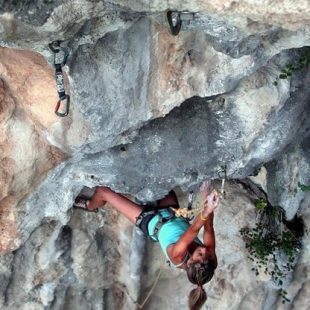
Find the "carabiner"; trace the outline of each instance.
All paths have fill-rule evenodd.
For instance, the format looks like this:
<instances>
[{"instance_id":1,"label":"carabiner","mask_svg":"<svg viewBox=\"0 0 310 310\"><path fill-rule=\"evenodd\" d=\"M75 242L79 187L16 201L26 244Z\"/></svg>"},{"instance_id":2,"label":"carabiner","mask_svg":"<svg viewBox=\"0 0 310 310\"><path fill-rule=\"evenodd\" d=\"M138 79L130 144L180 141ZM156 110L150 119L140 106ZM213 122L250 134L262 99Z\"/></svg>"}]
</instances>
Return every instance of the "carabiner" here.
<instances>
[{"instance_id":1,"label":"carabiner","mask_svg":"<svg viewBox=\"0 0 310 310\"><path fill-rule=\"evenodd\" d=\"M54 41L48 44L48 45L50 49L53 53L58 53L60 49L60 48L61 41L59 40L55 40L57 41Z\"/></svg>"},{"instance_id":2,"label":"carabiner","mask_svg":"<svg viewBox=\"0 0 310 310\"><path fill-rule=\"evenodd\" d=\"M68 56L69 56L69 51L67 48L60 46L61 42L62 41L57 40L50 43L49 46L50 50L54 53L54 65L55 67L59 66L63 66L66 64ZM62 61L57 61L57 56L61 55L60 54L61 51L62 53Z\"/></svg>"},{"instance_id":3,"label":"carabiner","mask_svg":"<svg viewBox=\"0 0 310 310\"><path fill-rule=\"evenodd\" d=\"M222 178L221 187L221 194L224 200L226 198L225 183L225 182L227 179L227 168L226 164L222 166L221 167L218 172L218 175L221 180ZM221 174L222 172L222 176Z\"/></svg>"},{"instance_id":4,"label":"carabiner","mask_svg":"<svg viewBox=\"0 0 310 310\"><path fill-rule=\"evenodd\" d=\"M187 11L173 11L169 10L168 12L167 10L167 18L169 25L171 33L171 34L175 36L178 35L181 29L183 22L185 26L195 19L196 13Z\"/></svg>"},{"instance_id":5,"label":"carabiner","mask_svg":"<svg viewBox=\"0 0 310 310\"><path fill-rule=\"evenodd\" d=\"M190 191L188 197L188 204L187 209L190 210L192 209L193 199L193 191Z\"/></svg>"},{"instance_id":6,"label":"carabiner","mask_svg":"<svg viewBox=\"0 0 310 310\"><path fill-rule=\"evenodd\" d=\"M60 47L60 48L57 53L56 51L54 54L54 65L55 67L60 66L65 66L69 55L69 52L67 48ZM61 54L60 52L62 52L63 56L62 54L62 61L57 61L59 57L56 57Z\"/></svg>"},{"instance_id":7,"label":"carabiner","mask_svg":"<svg viewBox=\"0 0 310 310\"><path fill-rule=\"evenodd\" d=\"M64 117L68 115L69 113L70 100L70 96L68 95L64 95L64 97L60 99L59 100L56 105L55 110L55 114L60 117ZM59 112L60 109L63 112Z\"/></svg>"},{"instance_id":8,"label":"carabiner","mask_svg":"<svg viewBox=\"0 0 310 310\"><path fill-rule=\"evenodd\" d=\"M178 35L181 29L182 23L182 21L180 17L180 13L176 11L170 11L170 9L167 13L167 18L169 25L171 33L175 36Z\"/></svg>"}]
</instances>

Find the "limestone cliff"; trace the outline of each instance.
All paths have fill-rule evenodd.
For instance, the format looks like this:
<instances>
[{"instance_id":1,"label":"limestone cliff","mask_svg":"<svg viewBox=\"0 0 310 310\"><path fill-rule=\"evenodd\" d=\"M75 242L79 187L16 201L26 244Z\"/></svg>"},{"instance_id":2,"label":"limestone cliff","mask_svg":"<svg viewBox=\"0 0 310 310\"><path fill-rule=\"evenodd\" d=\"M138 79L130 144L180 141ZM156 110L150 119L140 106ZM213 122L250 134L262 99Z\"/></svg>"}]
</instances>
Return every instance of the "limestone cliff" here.
<instances>
[{"instance_id":1,"label":"limestone cliff","mask_svg":"<svg viewBox=\"0 0 310 310\"><path fill-rule=\"evenodd\" d=\"M310 120L310 69L306 60L310 53L310 5L308 0L240 0L194 1L90 0L19 1L0 0L0 222L1 226L0 251L0 309L135 309L151 287L162 259L156 245L150 244L110 207L96 215L72 210L72 202L84 186L106 185L117 191L145 201L161 198L171 189L176 189L184 205L186 192L193 190L197 193L198 186L205 179L220 179L225 165L228 179L226 199L222 202L215 221L219 267L208 288L207 309L307 309L309 302L309 236L305 235L298 263L286 285L291 301L283 306L276 289L268 278L255 277L239 232L242 227L255 225L255 197L236 181L261 173L255 180L263 188L272 204L284 207L288 221L298 214L303 216L305 224L309 226L309 192L300 190L300 185L310 185ZM149 309L184 309L190 285L183 273L164 267L164 271L154 292L145 307ZM56 39L70 52L67 64L64 68L66 92L72 97L68 117L61 118L55 115L54 108L57 101L52 52L47 45ZM167 10L192 12L190 20L183 21L180 33L176 37L171 34L166 17Z\"/></svg>"}]
</instances>

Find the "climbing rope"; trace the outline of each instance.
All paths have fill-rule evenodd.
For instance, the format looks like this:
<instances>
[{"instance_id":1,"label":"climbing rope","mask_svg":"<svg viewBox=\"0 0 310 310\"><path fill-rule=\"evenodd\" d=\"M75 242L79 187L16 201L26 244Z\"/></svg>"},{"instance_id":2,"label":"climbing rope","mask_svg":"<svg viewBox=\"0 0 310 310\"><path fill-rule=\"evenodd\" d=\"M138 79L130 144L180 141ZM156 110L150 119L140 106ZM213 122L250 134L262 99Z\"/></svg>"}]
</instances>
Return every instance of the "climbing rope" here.
<instances>
[{"instance_id":1,"label":"climbing rope","mask_svg":"<svg viewBox=\"0 0 310 310\"><path fill-rule=\"evenodd\" d=\"M69 113L70 100L70 96L65 93L64 78L62 68L66 64L69 53L68 49L60 46L60 41L54 41L48 45L50 49L54 54L54 59L55 75L57 91L59 98L55 108L55 113L57 116L64 117L68 115Z\"/></svg>"},{"instance_id":2,"label":"climbing rope","mask_svg":"<svg viewBox=\"0 0 310 310\"><path fill-rule=\"evenodd\" d=\"M137 302L135 302L138 307L140 310L143 309L144 306L151 296L153 292L156 287L161 275L163 268L163 263L161 263L160 268L158 272L157 276L150 290L142 303L140 304Z\"/></svg>"},{"instance_id":3,"label":"climbing rope","mask_svg":"<svg viewBox=\"0 0 310 310\"><path fill-rule=\"evenodd\" d=\"M174 212L176 217L181 217L186 218L190 220L197 215L202 210L198 209L195 209L189 210L186 208L181 208L175 209L177 208L171 208Z\"/></svg>"},{"instance_id":4,"label":"climbing rope","mask_svg":"<svg viewBox=\"0 0 310 310\"><path fill-rule=\"evenodd\" d=\"M195 210L192 208L193 202L193 191L190 191L188 197L188 201L187 208L181 208L175 209L177 208L171 208L174 212L176 217L182 217L186 218L190 221L193 219L197 212L197 210Z\"/></svg>"},{"instance_id":5,"label":"climbing rope","mask_svg":"<svg viewBox=\"0 0 310 310\"><path fill-rule=\"evenodd\" d=\"M176 217L182 217L187 219L190 221L202 211L206 205L206 203L203 204L201 208L193 208L193 191L190 191L188 197L188 201L187 208L175 208L171 207L171 208L174 212Z\"/></svg>"}]
</instances>

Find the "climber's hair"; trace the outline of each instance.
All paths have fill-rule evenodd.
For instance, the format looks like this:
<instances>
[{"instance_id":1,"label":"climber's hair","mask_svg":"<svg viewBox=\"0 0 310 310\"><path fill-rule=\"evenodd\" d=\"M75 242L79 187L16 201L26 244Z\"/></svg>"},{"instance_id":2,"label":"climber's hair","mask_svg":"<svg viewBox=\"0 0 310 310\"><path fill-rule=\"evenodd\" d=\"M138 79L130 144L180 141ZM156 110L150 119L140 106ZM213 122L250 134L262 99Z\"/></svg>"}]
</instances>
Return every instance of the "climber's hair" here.
<instances>
[{"instance_id":1,"label":"climber's hair","mask_svg":"<svg viewBox=\"0 0 310 310\"><path fill-rule=\"evenodd\" d=\"M202 263L194 262L189 265L186 270L188 278L190 282L198 286L189 293L188 303L190 310L199 310L207 299L207 295L203 287L204 284L210 281L214 274L214 263L211 259L207 259Z\"/></svg>"}]
</instances>

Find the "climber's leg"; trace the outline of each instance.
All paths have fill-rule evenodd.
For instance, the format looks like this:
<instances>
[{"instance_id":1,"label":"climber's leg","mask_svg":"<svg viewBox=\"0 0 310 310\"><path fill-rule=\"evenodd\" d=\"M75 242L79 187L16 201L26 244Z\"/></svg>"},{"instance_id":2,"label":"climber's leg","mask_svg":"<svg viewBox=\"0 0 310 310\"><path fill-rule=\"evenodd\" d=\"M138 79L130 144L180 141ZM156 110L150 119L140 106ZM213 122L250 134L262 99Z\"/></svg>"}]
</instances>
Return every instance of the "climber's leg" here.
<instances>
[{"instance_id":1,"label":"climber's leg","mask_svg":"<svg viewBox=\"0 0 310 310\"><path fill-rule=\"evenodd\" d=\"M175 193L172 189L165 197L157 201L158 205L158 207L166 207L164 206L178 207L179 205L176 194Z\"/></svg>"},{"instance_id":2,"label":"climber's leg","mask_svg":"<svg viewBox=\"0 0 310 310\"><path fill-rule=\"evenodd\" d=\"M133 223L135 223L137 218L142 211L142 207L140 205L136 204L122 195L117 193L116 193L107 187L97 187L93 196L90 202L87 206L88 209L91 210L103 207L107 201L113 207L126 217Z\"/></svg>"}]
</instances>

